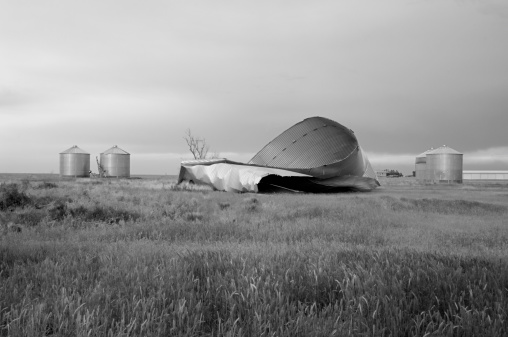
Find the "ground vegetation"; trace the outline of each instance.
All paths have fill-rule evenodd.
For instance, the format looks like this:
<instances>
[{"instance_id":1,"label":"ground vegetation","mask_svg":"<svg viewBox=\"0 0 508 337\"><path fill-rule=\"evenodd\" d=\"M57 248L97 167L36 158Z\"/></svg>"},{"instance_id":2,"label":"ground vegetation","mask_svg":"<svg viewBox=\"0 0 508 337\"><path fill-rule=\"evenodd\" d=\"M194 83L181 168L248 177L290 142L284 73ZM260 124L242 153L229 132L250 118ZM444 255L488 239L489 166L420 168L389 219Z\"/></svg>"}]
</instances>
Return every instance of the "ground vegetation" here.
<instances>
[{"instance_id":1,"label":"ground vegetation","mask_svg":"<svg viewBox=\"0 0 508 337\"><path fill-rule=\"evenodd\" d=\"M503 336L508 335L508 185L416 185L412 179L387 179L380 188L370 193L314 194L233 194L215 191L200 185L176 185L174 178L132 179L70 179L3 176L0 191L0 336Z\"/></svg>"}]
</instances>

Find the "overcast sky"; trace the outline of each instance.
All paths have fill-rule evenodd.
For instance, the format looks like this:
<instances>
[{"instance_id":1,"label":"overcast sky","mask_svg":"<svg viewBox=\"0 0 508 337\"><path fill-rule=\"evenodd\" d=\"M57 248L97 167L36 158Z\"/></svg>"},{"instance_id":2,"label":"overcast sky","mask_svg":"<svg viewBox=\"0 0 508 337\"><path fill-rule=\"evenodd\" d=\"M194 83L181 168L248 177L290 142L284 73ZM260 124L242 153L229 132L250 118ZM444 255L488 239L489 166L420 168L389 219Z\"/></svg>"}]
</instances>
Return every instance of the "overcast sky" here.
<instances>
[{"instance_id":1,"label":"overcast sky","mask_svg":"<svg viewBox=\"0 0 508 337\"><path fill-rule=\"evenodd\" d=\"M59 173L59 153L76 144L92 155L91 169L96 172L95 157L115 144L131 154L131 174L177 174L180 160L190 158L183 136L189 127L196 136L205 137L212 151L234 160L247 161L268 142L295 123L312 116L328 117L352 129L376 169L393 168L408 173L414 169L414 156L430 148L445 144L464 153L464 169L508 169L508 0L387 0L279 1L275 0L237 1L170 1L93 1L13 0L0 3L0 172L27 173Z\"/></svg>"}]
</instances>

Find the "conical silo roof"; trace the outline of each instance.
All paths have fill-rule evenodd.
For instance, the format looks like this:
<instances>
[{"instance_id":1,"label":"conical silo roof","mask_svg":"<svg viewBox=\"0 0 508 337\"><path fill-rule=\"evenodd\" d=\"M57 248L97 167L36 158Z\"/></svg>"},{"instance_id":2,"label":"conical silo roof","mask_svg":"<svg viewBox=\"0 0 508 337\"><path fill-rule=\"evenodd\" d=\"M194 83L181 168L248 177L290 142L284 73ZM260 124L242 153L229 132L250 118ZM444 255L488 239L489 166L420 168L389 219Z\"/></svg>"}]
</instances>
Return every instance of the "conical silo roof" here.
<instances>
[{"instance_id":1,"label":"conical silo roof","mask_svg":"<svg viewBox=\"0 0 508 337\"><path fill-rule=\"evenodd\" d=\"M89 154L89 153L83 150L76 145L75 145L70 148L62 152L59 153L61 154Z\"/></svg>"},{"instance_id":2,"label":"conical silo roof","mask_svg":"<svg viewBox=\"0 0 508 337\"><path fill-rule=\"evenodd\" d=\"M130 155L129 153L123 150L116 145L103 152L102 154L115 154L126 155Z\"/></svg>"},{"instance_id":3,"label":"conical silo roof","mask_svg":"<svg viewBox=\"0 0 508 337\"><path fill-rule=\"evenodd\" d=\"M434 150L434 148L431 148L422 153L416 156L416 158L425 158L427 154L428 153Z\"/></svg>"},{"instance_id":4,"label":"conical silo roof","mask_svg":"<svg viewBox=\"0 0 508 337\"><path fill-rule=\"evenodd\" d=\"M456 154L461 155L463 154L445 145L444 145L431 151L427 153L427 155L442 154Z\"/></svg>"}]
</instances>

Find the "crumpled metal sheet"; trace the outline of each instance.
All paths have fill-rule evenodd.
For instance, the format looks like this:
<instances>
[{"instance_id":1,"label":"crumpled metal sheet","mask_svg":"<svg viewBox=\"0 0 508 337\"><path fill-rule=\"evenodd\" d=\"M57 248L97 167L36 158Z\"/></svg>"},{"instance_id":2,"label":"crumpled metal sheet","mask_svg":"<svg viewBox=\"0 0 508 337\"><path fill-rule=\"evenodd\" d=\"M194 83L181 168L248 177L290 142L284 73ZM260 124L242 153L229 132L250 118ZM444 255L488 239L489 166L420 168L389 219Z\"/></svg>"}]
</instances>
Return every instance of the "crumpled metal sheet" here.
<instances>
[{"instance_id":1,"label":"crumpled metal sheet","mask_svg":"<svg viewBox=\"0 0 508 337\"><path fill-rule=\"evenodd\" d=\"M258 192L258 185L262 178L272 175L283 177L311 177L308 175L281 169L222 163L216 163L218 164L204 165L181 166L180 181L188 181L204 183L209 185L218 190L230 192Z\"/></svg>"},{"instance_id":2,"label":"crumpled metal sheet","mask_svg":"<svg viewBox=\"0 0 508 337\"><path fill-rule=\"evenodd\" d=\"M337 122L321 117L312 117L295 124L271 141L246 164L230 161L226 159L183 161L178 182L186 180L208 184L219 190L241 192L288 191L312 192L312 193L345 191L349 190L358 191L369 191L380 185L375 172L359 144L353 131Z\"/></svg>"}]
</instances>

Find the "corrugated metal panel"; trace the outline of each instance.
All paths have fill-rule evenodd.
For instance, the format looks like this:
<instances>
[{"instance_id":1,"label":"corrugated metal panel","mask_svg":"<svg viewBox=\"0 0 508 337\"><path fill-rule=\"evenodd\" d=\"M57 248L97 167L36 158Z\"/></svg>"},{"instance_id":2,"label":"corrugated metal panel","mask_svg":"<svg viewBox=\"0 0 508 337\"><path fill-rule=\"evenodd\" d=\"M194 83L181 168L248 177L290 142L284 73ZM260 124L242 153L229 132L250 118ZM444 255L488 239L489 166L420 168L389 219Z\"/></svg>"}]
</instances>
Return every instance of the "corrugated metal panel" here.
<instances>
[{"instance_id":1,"label":"corrugated metal panel","mask_svg":"<svg viewBox=\"0 0 508 337\"><path fill-rule=\"evenodd\" d=\"M321 132L321 137L316 137L308 136L288 146L288 149L278 156L278 158L268 163L268 166L295 168L310 168L330 164L336 162L342 161L354 152L357 148L357 143L352 142L336 132L332 127L328 127L326 131Z\"/></svg>"},{"instance_id":2,"label":"corrugated metal panel","mask_svg":"<svg viewBox=\"0 0 508 337\"><path fill-rule=\"evenodd\" d=\"M360 151L363 157L365 169L365 171L363 175L363 177L366 177L374 179L377 181L378 178L376 172L373 168L370 162L367 157L367 156L364 155L363 150L360 146Z\"/></svg>"},{"instance_id":3,"label":"corrugated metal panel","mask_svg":"<svg viewBox=\"0 0 508 337\"><path fill-rule=\"evenodd\" d=\"M60 153L60 175L63 177L89 177L90 165L90 154L87 152L81 149L76 145Z\"/></svg>"},{"instance_id":4,"label":"corrugated metal panel","mask_svg":"<svg viewBox=\"0 0 508 337\"><path fill-rule=\"evenodd\" d=\"M281 177L289 177L306 178L311 177L307 175L280 169L241 165L218 163L217 164L207 165L182 166L179 181L184 180L191 181L199 181L210 185L219 190L235 192L258 192L257 185L264 176L275 175Z\"/></svg>"},{"instance_id":5,"label":"corrugated metal panel","mask_svg":"<svg viewBox=\"0 0 508 337\"><path fill-rule=\"evenodd\" d=\"M90 165L90 154L86 153L60 153L60 175L68 177L89 177Z\"/></svg>"},{"instance_id":6,"label":"corrugated metal panel","mask_svg":"<svg viewBox=\"0 0 508 337\"><path fill-rule=\"evenodd\" d=\"M428 175L426 162L427 164L427 154L435 150L434 148L431 148L420 154L415 157L415 176L417 181L421 181L422 182L426 180Z\"/></svg>"},{"instance_id":7,"label":"corrugated metal panel","mask_svg":"<svg viewBox=\"0 0 508 337\"><path fill-rule=\"evenodd\" d=\"M130 155L118 154L106 154L102 153L100 156L100 163L102 167L105 171L106 176L111 177L130 177Z\"/></svg>"},{"instance_id":8,"label":"corrugated metal panel","mask_svg":"<svg viewBox=\"0 0 508 337\"><path fill-rule=\"evenodd\" d=\"M306 137L309 132L324 126L326 125L326 120L318 117L310 118L296 124L292 127L288 129L269 143L250 160L248 164L265 165L269 165L268 163L272 162L279 154L286 150L289 145L292 144L302 137Z\"/></svg>"},{"instance_id":9,"label":"corrugated metal panel","mask_svg":"<svg viewBox=\"0 0 508 337\"><path fill-rule=\"evenodd\" d=\"M424 162L422 163L416 163L415 168L415 176L418 181L423 181L425 180L427 175L426 172L426 163Z\"/></svg>"},{"instance_id":10,"label":"corrugated metal panel","mask_svg":"<svg viewBox=\"0 0 508 337\"><path fill-rule=\"evenodd\" d=\"M306 169L329 164L340 161L347 157L358 147L358 143L352 131L338 123L328 119L320 117L314 117L306 119L290 128L274 139L249 161L249 164L264 165L274 167L279 167L301 169Z\"/></svg>"},{"instance_id":11,"label":"corrugated metal panel","mask_svg":"<svg viewBox=\"0 0 508 337\"><path fill-rule=\"evenodd\" d=\"M111 148L100 154L100 163L102 167L105 171L106 176L111 177L130 177L130 154L127 152L119 148L116 145Z\"/></svg>"},{"instance_id":12,"label":"corrugated metal panel","mask_svg":"<svg viewBox=\"0 0 508 337\"><path fill-rule=\"evenodd\" d=\"M361 177L365 174L367 168L364 159L359 147L348 156L342 160L337 162L305 170L314 177L322 179L327 179L336 176L342 176L349 175ZM299 170L297 169L290 169L293 170Z\"/></svg>"},{"instance_id":13,"label":"corrugated metal panel","mask_svg":"<svg viewBox=\"0 0 508 337\"><path fill-rule=\"evenodd\" d=\"M219 167L231 174L240 174L234 179L240 179L244 174L247 178L252 167L258 167L259 172L267 172L274 168L309 175L313 178L294 176L287 177L271 173L258 183L268 190L276 188L310 192L325 192L350 190L363 191L370 190L380 185L375 172L359 145L353 131L336 122L326 118L318 117L312 117L296 124L282 133L269 143L251 159L247 165L243 165L251 168L228 170L234 166L222 162L222 160L194 162L189 162L190 166L182 166L178 181L197 179L201 182L212 184L215 188L227 190L244 190L236 187L235 183L223 185L224 180L219 184L212 183L217 175L223 175L203 167ZM191 168L200 176L189 177ZM227 181L233 181L229 177Z\"/></svg>"},{"instance_id":14,"label":"corrugated metal panel","mask_svg":"<svg viewBox=\"0 0 508 337\"><path fill-rule=\"evenodd\" d=\"M371 178L376 180L378 179L377 175L375 171L371 165L369 161L368 164L366 166L365 173L364 171L363 177Z\"/></svg>"},{"instance_id":15,"label":"corrugated metal panel","mask_svg":"<svg viewBox=\"0 0 508 337\"><path fill-rule=\"evenodd\" d=\"M463 168L463 154L456 152L447 152L443 153L439 152L431 152L427 154L426 170L427 174L426 180L433 182L455 182L460 183L462 182Z\"/></svg>"},{"instance_id":16,"label":"corrugated metal panel","mask_svg":"<svg viewBox=\"0 0 508 337\"><path fill-rule=\"evenodd\" d=\"M226 158L215 158L211 159L199 159L185 160L181 162L181 165L187 166L200 165L211 165L219 163L224 163L237 164L242 165L242 163L238 162L232 161Z\"/></svg>"}]
</instances>

